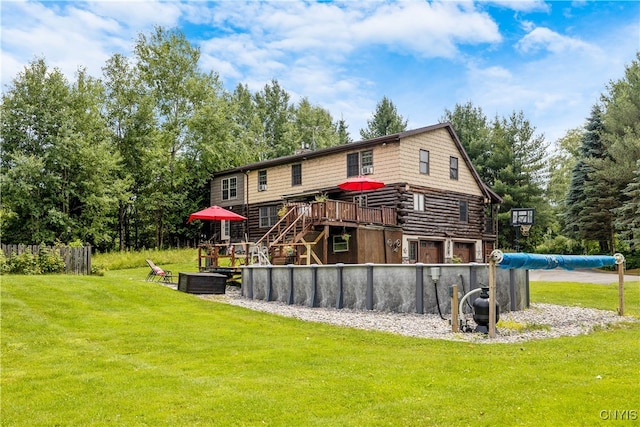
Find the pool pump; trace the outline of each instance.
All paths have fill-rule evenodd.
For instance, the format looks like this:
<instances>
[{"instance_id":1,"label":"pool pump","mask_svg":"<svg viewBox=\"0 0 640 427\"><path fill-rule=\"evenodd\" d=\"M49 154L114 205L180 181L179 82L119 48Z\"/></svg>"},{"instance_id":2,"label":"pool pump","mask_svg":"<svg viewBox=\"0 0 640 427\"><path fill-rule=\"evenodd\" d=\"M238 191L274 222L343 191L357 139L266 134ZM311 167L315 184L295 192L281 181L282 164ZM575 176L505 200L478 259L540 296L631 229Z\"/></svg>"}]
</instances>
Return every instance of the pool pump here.
<instances>
[{"instance_id":1,"label":"pool pump","mask_svg":"<svg viewBox=\"0 0 640 427\"><path fill-rule=\"evenodd\" d=\"M477 325L474 332L488 333L488 327L490 319L490 311L488 287L482 287L479 297L474 300L473 305L473 319ZM495 322L497 323L499 319L499 305L497 301L495 303Z\"/></svg>"}]
</instances>

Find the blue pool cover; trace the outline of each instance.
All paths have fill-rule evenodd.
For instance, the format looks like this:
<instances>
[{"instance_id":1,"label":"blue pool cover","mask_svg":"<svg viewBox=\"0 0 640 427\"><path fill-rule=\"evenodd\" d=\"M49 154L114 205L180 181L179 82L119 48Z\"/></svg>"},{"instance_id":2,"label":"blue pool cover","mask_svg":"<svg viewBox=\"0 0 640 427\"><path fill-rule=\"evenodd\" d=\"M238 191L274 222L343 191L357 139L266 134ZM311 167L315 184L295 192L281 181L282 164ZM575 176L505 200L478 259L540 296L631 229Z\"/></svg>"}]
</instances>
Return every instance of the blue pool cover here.
<instances>
[{"instance_id":1,"label":"blue pool cover","mask_svg":"<svg viewBox=\"0 0 640 427\"><path fill-rule=\"evenodd\" d=\"M616 258L612 256L597 255L593 256L567 255L550 255L523 253L504 253L502 259L497 265L505 269L527 269L531 270L538 269L547 269L562 268L568 270L597 268L607 266L612 266L616 264Z\"/></svg>"}]
</instances>

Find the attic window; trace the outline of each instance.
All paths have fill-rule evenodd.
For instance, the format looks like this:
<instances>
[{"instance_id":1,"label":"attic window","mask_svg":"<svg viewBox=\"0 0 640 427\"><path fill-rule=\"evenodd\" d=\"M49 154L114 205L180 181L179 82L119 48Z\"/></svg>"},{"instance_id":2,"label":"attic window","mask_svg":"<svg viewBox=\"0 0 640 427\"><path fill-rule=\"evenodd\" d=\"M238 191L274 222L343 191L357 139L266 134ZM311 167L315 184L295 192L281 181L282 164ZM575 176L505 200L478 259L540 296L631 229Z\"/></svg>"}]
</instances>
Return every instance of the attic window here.
<instances>
[{"instance_id":1,"label":"attic window","mask_svg":"<svg viewBox=\"0 0 640 427\"><path fill-rule=\"evenodd\" d=\"M421 149L419 153L419 171L421 174L425 174L429 175L429 152L430 151Z\"/></svg>"},{"instance_id":2,"label":"attic window","mask_svg":"<svg viewBox=\"0 0 640 427\"><path fill-rule=\"evenodd\" d=\"M457 180L458 180L458 158L456 157L450 157L450 179Z\"/></svg>"}]
</instances>

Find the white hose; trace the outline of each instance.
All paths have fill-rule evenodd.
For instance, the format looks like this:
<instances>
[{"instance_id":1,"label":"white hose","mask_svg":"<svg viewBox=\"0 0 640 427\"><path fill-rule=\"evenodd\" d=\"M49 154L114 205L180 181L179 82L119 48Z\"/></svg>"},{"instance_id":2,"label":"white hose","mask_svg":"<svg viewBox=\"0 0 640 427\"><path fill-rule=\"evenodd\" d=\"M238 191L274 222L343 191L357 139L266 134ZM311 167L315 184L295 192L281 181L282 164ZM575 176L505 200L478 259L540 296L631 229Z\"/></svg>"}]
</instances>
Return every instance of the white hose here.
<instances>
[{"instance_id":1,"label":"white hose","mask_svg":"<svg viewBox=\"0 0 640 427\"><path fill-rule=\"evenodd\" d=\"M463 305L467 298L471 296L473 294L478 293L482 291L482 288L476 288L464 295L460 301L458 310L459 314L458 319L460 325L462 324L462 320L464 316L463 309Z\"/></svg>"}]
</instances>

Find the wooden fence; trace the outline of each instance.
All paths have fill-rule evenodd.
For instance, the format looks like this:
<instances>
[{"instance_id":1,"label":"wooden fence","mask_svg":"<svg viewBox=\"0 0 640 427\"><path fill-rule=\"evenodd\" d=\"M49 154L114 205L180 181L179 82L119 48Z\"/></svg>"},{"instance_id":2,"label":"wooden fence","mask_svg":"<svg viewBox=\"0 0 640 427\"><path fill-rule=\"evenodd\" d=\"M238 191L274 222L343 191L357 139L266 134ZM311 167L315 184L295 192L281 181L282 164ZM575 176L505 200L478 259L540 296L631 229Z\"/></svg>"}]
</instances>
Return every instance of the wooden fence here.
<instances>
[{"instance_id":1,"label":"wooden fence","mask_svg":"<svg viewBox=\"0 0 640 427\"><path fill-rule=\"evenodd\" d=\"M58 252L64 261L66 274L91 274L91 246L75 247L62 246L58 247L35 245L13 244L0 244L0 248L3 252L8 261L12 256L16 256L26 251L30 251L33 255L38 255L43 247L50 250Z\"/></svg>"}]
</instances>

